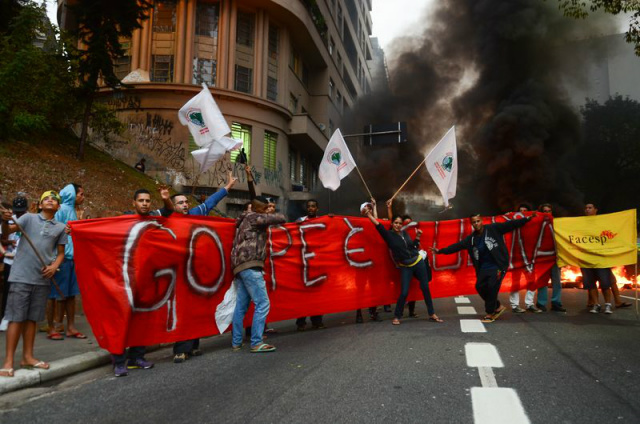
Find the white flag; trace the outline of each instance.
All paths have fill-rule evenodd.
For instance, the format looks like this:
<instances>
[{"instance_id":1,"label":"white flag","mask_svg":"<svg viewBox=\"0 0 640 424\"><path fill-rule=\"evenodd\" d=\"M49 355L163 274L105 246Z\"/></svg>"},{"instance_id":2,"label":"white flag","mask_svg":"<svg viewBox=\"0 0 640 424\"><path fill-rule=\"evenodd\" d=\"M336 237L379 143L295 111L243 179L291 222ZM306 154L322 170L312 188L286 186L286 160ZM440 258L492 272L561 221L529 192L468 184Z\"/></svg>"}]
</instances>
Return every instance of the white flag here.
<instances>
[{"instance_id":1,"label":"white flag","mask_svg":"<svg viewBox=\"0 0 640 424\"><path fill-rule=\"evenodd\" d=\"M216 307L215 318L216 324L221 335L230 325L231 325L237 299L237 289L235 281L233 281L226 293L221 303Z\"/></svg>"},{"instance_id":2,"label":"white flag","mask_svg":"<svg viewBox=\"0 0 640 424\"><path fill-rule=\"evenodd\" d=\"M426 157L425 164L428 171L442 195L444 200L445 207L449 207L449 200L455 197L456 193L458 168L456 139L455 134L455 126L453 126L430 152Z\"/></svg>"},{"instance_id":3,"label":"white flag","mask_svg":"<svg viewBox=\"0 0 640 424\"><path fill-rule=\"evenodd\" d=\"M200 171L204 172L218 160L228 151L242 148L242 141L225 136L232 132L214 100L208 87L203 83L203 90L187 102L179 111L179 120L183 125L187 125L197 145L201 148L192 152L192 156L200 165Z\"/></svg>"},{"instance_id":4,"label":"white flag","mask_svg":"<svg viewBox=\"0 0 640 424\"><path fill-rule=\"evenodd\" d=\"M179 111L179 120L183 125L187 125L197 145L202 147L230 133L231 131L223 116L213 98L207 86L203 83L203 88L201 92L188 101Z\"/></svg>"},{"instance_id":5,"label":"white flag","mask_svg":"<svg viewBox=\"0 0 640 424\"><path fill-rule=\"evenodd\" d=\"M356 166L355 162L349 150L339 129L336 129L329 142L325 150L324 155L319 170L319 177L324 187L335 191L340 185L340 181L348 175Z\"/></svg>"}]
</instances>

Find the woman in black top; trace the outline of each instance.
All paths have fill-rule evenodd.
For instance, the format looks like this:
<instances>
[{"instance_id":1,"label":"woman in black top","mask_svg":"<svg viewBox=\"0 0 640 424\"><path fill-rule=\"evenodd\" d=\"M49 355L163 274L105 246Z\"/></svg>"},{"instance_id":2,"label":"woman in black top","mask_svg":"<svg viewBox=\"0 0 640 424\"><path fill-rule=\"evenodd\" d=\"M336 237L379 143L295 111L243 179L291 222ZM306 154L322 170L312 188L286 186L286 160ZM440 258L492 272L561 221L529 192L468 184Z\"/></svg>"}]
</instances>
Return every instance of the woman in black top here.
<instances>
[{"instance_id":1,"label":"woman in black top","mask_svg":"<svg viewBox=\"0 0 640 424\"><path fill-rule=\"evenodd\" d=\"M403 221L400 216L394 216L392 220L391 230L387 230L375 219L370 212L367 215L389 247L392 253L394 259L400 268L401 272L401 293L397 301L392 324L399 325L403 314L404 307L409 290L411 280L414 276L419 280L421 289L424 295L429 315L429 320L440 323L443 322L435 313L432 300L429 289L428 284L431 279L431 273L429 265L422 257L418 249L422 231L417 229L417 236L415 240L411 240L410 236L404 231L402 231Z\"/></svg>"}]
</instances>

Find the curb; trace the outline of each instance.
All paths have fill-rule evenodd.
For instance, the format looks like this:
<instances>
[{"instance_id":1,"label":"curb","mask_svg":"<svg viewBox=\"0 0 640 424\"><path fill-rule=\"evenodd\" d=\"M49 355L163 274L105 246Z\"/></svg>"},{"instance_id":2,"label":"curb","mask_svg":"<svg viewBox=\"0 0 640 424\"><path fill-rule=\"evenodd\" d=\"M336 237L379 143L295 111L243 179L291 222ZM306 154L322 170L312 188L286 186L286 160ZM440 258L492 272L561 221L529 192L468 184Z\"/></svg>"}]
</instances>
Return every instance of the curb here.
<instances>
[{"instance_id":1,"label":"curb","mask_svg":"<svg viewBox=\"0 0 640 424\"><path fill-rule=\"evenodd\" d=\"M88 352L60 360L50 362L50 370L32 370L20 369L15 371L13 378L4 377L0 378L0 395L32 386L36 386L49 381L64 377L83 371L107 364L112 361L109 352L97 352Z\"/></svg>"}]
</instances>

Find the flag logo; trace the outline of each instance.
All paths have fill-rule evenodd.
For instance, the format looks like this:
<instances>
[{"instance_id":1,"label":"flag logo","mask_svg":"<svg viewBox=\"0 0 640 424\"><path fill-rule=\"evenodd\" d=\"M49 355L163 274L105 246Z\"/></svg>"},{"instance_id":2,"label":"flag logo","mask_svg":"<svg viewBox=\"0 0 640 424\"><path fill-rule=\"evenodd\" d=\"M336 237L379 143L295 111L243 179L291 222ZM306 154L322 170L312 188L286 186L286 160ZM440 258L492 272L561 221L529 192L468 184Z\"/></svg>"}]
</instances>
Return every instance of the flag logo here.
<instances>
[{"instance_id":1,"label":"flag logo","mask_svg":"<svg viewBox=\"0 0 640 424\"><path fill-rule=\"evenodd\" d=\"M187 120L197 126L204 128L205 126L204 117L203 119L202 113L200 109L191 109L186 113Z\"/></svg>"},{"instance_id":2,"label":"flag logo","mask_svg":"<svg viewBox=\"0 0 640 424\"><path fill-rule=\"evenodd\" d=\"M329 161L337 166L341 165L342 159L342 155L340 149L332 149L329 153L328 157Z\"/></svg>"},{"instance_id":3,"label":"flag logo","mask_svg":"<svg viewBox=\"0 0 640 424\"><path fill-rule=\"evenodd\" d=\"M453 154L451 153L447 153L447 154L442 161L442 168L448 172L451 172L453 167L454 160L453 159Z\"/></svg>"},{"instance_id":4,"label":"flag logo","mask_svg":"<svg viewBox=\"0 0 640 424\"><path fill-rule=\"evenodd\" d=\"M603 230L601 234L601 237L605 237L609 239L612 239L616 237L617 235L617 233L612 233L614 232L607 230Z\"/></svg>"}]
</instances>

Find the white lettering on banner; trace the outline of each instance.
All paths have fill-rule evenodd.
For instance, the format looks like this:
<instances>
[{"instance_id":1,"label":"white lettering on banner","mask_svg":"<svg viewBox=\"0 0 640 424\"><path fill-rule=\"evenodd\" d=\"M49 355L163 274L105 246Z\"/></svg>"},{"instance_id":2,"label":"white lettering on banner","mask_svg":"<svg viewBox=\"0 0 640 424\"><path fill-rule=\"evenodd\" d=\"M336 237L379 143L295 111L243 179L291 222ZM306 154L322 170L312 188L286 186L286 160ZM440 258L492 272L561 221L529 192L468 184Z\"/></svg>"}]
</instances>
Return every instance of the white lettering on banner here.
<instances>
[{"instance_id":1,"label":"white lettering on banner","mask_svg":"<svg viewBox=\"0 0 640 424\"><path fill-rule=\"evenodd\" d=\"M321 275L309 281L308 272L308 259L315 257L315 253L307 251L308 247L306 241L304 237L304 231L310 229L326 229L326 225L322 223L317 223L311 224L302 225L299 227L302 246L303 277L304 286L310 286L315 284L326 279L327 275Z\"/></svg>"},{"instance_id":2,"label":"white lettering on banner","mask_svg":"<svg viewBox=\"0 0 640 424\"><path fill-rule=\"evenodd\" d=\"M352 267L361 268L365 268L373 265L373 262L370 260L364 262L360 262L353 260L350 256L351 254L360 253L364 253L364 248L359 248L349 249L348 246L350 239L356 234L360 232L364 231L363 227L354 227L351 223L348 218L344 217L344 221L350 229L350 231L345 239L344 245L344 249L345 257L348 262Z\"/></svg>"},{"instance_id":3,"label":"white lettering on banner","mask_svg":"<svg viewBox=\"0 0 640 424\"><path fill-rule=\"evenodd\" d=\"M292 237L286 227L279 225L281 226L272 226L268 227L268 231L269 235L268 237L269 243L269 255L271 270L272 290L276 291L276 280L275 263L274 258L279 257L286 255L286 254L293 243ZM278 252L274 252L273 249L272 232L274 228L277 229L283 230L287 236L288 242L287 246Z\"/></svg>"},{"instance_id":4,"label":"white lettering on banner","mask_svg":"<svg viewBox=\"0 0 640 424\"><path fill-rule=\"evenodd\" d=\"M135 224L129 232L125 246L122 272L125 289L130 306L134 312L148 312L156 310L167 304L168 312L167 331L171 331L176 328L177 322L175 308L175 292L176 272L175 268L167 268L159 270L154 273L154 278L157 279L164 276L170 276L170 282L166 292L161 300L155 304L149 307L139 307L135 305L132 289L132 279L135 283L135 277L131 278L133 275L130 265L133 250L144 233L154 227L170 234L175 240L177 237L173 231L164 227L159 223L155 221L143 221Z\"/></svg>"},{"instance_id":5,"label":"white lettering on banner","mask_svg":"<svg viewBox=\"0 0 640 424\"><path fill-rule=\"evenodd\" d=\"M226 262L223 247L220 239L218 235L213 229L206 227L196 227L196 229L192 230L189 245L189 254L187 262L187 282L196 291L203 294L211 295L217 292L224 281L226 266ZM221 267L216 284L210 287L200 284L194 270L193 263L196 241L202 236L208 236L213 239L219 252L221 261Z\"/></svg>"}]
</instances>

